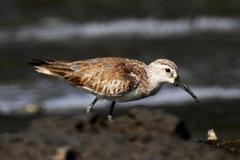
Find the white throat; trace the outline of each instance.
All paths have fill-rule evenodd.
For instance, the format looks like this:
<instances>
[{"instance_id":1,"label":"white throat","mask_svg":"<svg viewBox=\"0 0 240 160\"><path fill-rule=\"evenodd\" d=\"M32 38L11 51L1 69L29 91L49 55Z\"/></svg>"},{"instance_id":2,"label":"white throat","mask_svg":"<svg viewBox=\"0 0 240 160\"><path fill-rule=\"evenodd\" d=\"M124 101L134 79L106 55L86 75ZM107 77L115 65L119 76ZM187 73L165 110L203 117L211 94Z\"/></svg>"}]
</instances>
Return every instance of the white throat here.
<instances>
[{"instance_id":1,"label":"white throat","mask_svg":"<svg viewBox=\"0 0 240 160\"><path fill-rule=\"evenodd\" d=\"M164 83L163 81L163 83L159 82L159 78L157 77L160 75L156 75L156 72L154 71L154 67L150 65L149 65L146 70L147 71L148 79L148 85L149 83L148 91L149 89L149 94L156 94L161 87Z\"/></svg>"}]
</instances>

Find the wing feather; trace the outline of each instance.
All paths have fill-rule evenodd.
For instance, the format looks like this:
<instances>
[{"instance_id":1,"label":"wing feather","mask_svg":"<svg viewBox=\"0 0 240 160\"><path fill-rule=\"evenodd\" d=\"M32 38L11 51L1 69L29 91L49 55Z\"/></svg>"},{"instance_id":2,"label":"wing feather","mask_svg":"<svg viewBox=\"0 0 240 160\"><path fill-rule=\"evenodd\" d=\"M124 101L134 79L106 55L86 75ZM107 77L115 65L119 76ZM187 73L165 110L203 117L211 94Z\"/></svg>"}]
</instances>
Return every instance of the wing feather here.
<instances>
[{"instance_id":1,"label":"wing feather","mask_svg":"<svg viewBox=\"0 0 240 160\"><path fill-rule=\"evenodd\" d=\"M111 58L98 58L80 61L71 62L46 59L39 59L32 61L34 62L29 63L34 66L38 72L49 75L58 77L63 78L67 80L71 83L93 93L106 96L120 96L133 90L139 86L142 87L146 86L147 79L147 75L145 70L146 64L140 61L122 58Z\"/></svg>"},{"instance_id":2,"label":"wing feather","mask_svg":"<svg viewBox=\"0 0 240 160\"><path fill-rule=\"evenodd\" d=\"M120 96L138 87L140 83L139 78L136 73L136 66L130 64L133 63L127 63L126 59L102 58L94 59L85 61L81 61L73 62L70 67L73 71L72 75L66 78L70 83L74 84L94 93L107 96Z\"/></svg>"}]
</instances>

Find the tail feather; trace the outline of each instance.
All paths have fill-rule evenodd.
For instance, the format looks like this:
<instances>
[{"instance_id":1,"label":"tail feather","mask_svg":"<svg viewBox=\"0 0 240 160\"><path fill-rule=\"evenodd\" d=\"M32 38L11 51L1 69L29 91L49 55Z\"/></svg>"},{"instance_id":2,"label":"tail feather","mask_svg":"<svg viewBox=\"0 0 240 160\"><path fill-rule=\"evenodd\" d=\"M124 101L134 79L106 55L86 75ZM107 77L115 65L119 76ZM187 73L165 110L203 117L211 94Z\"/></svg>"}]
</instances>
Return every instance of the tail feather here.
<instances>
[{"instance_id":1,"label":"tail feather","mask_svg":"<svg viewBox=\"0 0 240 160\"><path fill-rule=\"evenodd\" d=\"M27 64L34 66L38 66L47 65L51 63L51 62L55 62L57 61L52 59L46 58L42 59L32 59L34 60L30 62Z\"/></svg>"},{"instance_id":2,"label":"tail feather","mask_svg":"<svg viewBox=\"0 0 240 160\"><path fill-rule=\"evenodd\" d=\"M57 61L52 59L45 58L43 59L33 59L33 61L31 62L29 62L29 64L35 67L37 72L48 75L60 77L64 78L66 76L72 73L72 71L68 62L61 61Z\"/></svg>"}]
</instances>

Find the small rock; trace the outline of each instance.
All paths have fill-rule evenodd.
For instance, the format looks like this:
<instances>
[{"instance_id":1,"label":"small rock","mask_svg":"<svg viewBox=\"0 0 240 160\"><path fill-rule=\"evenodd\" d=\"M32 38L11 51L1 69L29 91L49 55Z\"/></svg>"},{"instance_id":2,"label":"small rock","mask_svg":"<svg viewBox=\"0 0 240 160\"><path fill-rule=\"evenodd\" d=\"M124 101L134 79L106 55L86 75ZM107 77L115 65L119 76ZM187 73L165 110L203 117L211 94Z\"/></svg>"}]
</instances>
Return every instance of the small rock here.
<instances>
[{"instance_id":1,"label":"small rock","mask_svg":"<svg viewBox=\"0 0 240 160\"><path fill-rule=\"evenodd\" d=\"M218 140L218 138L214 130L215 129L210 129L207 134L209 136L206 138L210 141L214 141Z\"/></svg>"}]
</instances>

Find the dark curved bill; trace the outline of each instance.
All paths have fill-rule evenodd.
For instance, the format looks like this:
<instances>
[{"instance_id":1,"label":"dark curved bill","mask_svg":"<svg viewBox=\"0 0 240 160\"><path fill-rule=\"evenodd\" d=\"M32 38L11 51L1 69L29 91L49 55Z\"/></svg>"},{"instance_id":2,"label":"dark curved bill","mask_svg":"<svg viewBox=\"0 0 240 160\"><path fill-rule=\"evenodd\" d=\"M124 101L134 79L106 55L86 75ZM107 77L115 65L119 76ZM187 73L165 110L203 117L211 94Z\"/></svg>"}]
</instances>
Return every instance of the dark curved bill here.
<instances>
[{"instance_id":1,"label":"dark curved bill","mask_svg":"<svg viewBox=\"0 0 240 160\"><path fill-rule=\"evenodd\" d=\"M199 103L200 102L198 98L186 84L184 84L183 80L182 82L180 78L177 78L175 81L174 85L181 87L183 89L192 96L196 103Z\"/></svg>"}]
</instances>

